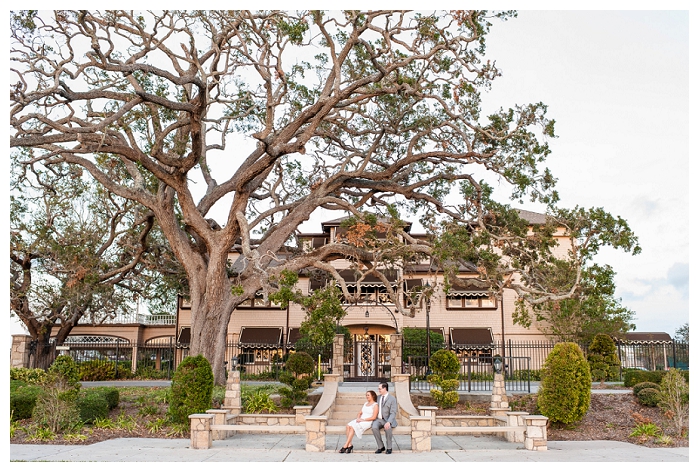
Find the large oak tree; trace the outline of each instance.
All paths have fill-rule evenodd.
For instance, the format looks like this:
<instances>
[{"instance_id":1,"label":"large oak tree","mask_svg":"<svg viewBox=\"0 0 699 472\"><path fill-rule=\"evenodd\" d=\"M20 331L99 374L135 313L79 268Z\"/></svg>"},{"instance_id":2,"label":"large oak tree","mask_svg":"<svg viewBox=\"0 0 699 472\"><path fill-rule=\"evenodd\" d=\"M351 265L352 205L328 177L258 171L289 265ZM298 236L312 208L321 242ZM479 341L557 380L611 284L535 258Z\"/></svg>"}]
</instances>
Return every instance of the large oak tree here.
<instances>
[{"instance_id":1,"label":"large oak tree","mask_svg":"<svg viewBox=\"0 0 699 472\"><path fill-rule=\"evenodd\" d=\"M550 151L545 140L554 136L553 121L547 118L544 103L515 105L482 117L480 98L500 72L484 48L491 21L514 14L460 11L425 14L397 11L290 12L280 11L104 11L57 11L49 13L17 12L11 18L11 147L28 150L25 165L40 162L47 166L69 163L82 166L111 193L150 208L187 275L192 306L191 353L202 353L211 361L218 384L222 382L227 327L233 308L259 291L273 292L283 270L321 269L337 275L328 262L342 257L357 261L357 269L380 276L375 249L345 240L279 257L303 223L319 208L348 211L363 221L363 210L395 219L397 210L422 213L427 228L438 230L440 219L469 229L469 245L486 245L496 252L475 262L492 261L505 246L522 247L528 235L497 227L513 219L495 214L486 207L485 186L473 173L490 174L511 184L514 199L528 198L555 205L554 177L541 165ZM401 249L386 248L390 260L432 255L434 245L402 234ZM517 292L538 302L570 296L538 285L517 284ZM527 273L522 264L552 264L549 256L493 265ZM233 247L242 252L245 263L231 276L228 254ZM552 269L529 273L531 282L550 279ZM582 258L570 266L574 285L582 266ZM550 239L544 232L539 247L548 252ZM459 205L450 205L450 197L460 190ZM343 283L344 297L352 299Z\"/></svg>"}]
</instances>

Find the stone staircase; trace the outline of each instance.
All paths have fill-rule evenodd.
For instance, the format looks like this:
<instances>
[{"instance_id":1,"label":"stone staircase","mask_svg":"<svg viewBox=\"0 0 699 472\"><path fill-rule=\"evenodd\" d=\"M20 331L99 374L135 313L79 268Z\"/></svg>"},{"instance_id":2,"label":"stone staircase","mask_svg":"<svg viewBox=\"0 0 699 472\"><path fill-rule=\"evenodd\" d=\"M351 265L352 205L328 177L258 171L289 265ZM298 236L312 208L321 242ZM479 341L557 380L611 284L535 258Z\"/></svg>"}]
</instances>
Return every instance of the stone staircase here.
<instances>
[{"instance_id":1,"label":"stone staircase","mask_svg":"<svg viewBox=\"0 0 699 472\"><path fill-rule=\"evenodd\" d=\"M344 426L350 421L356 418L357 415L366 401L365 393L361 392L343 392L339 391L335 399L335 403L327 423L328 426Z\"/></svg>"}]
</instances>

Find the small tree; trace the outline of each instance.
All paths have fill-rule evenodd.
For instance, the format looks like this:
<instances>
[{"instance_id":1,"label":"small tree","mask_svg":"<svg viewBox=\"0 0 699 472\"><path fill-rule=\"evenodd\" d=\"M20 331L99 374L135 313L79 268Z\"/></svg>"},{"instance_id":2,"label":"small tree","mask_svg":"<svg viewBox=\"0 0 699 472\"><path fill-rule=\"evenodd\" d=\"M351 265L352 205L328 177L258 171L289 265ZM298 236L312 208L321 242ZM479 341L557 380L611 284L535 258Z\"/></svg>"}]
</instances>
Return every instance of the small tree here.
<instances>
[{"instance_id":1,"label":"small tree","mask_svg":"<svg viewBox=\"0 0 699 472\"><path fill-rule=\"evenodd\" d=\"M192 357L186 357L179 365L173 377L169 405L169 416L174 423L189 425L189 415L204 412L212 406L212 401L214 378L210 363L203 355Z\"/></svg>"},{"instance_id":2,"label":"small tree","mask_svg":"<svg viewBox=\"0 0 699 472\"><path fill-rule=\"evenodd\" d=\"M440 390L431 388L430 392L435 401L440 408L451 408L458 403L459 397L456 391L459 383L458 376L460 365L458 357L452 351L441 349L434 353L429 361L430 367L434 373L428 377L428 381L438 386Z\"/></svg>"},{"instance_id":3,"label":"small tree","mask_svg":"<svg viewBox=\"0 0 699 472\"><path fill-rule=\"evenodd\" d=\"M687 422L689 414L689 386L682 374L679 370L672 368L664 375L660 385L660 392L658 405L673 422L676 430L677 435L681 435Z\"/></svg>"},{"instance_id":4,"label":"small tree","mask_svg":"<svg viewBox=\"0 0 699 472\"><path fill-rule=\"evenodd\" d=\"M620 362L616 352L616 346L613 340L609 335L601 333L596 335L589 347L588 356L587 358L590 365L591 373L593 380L601 382L603 384L606 379L614 379L618 378Z\"/></svg>"},{"instance_id":5,"label":"small tree","mask_svg":"<svg viewBox=\"0 0 699 472\"><path fill-rule=\"evenodd\" d=\"M537 404L542 414L548 417L550 421L568 424L576 422L582 419L589 408L591 395L591 379L590 368L583 352L575 342L557 343L548 356L542 370L542 380L538 395Z\"/></svg>"}]
</instances>

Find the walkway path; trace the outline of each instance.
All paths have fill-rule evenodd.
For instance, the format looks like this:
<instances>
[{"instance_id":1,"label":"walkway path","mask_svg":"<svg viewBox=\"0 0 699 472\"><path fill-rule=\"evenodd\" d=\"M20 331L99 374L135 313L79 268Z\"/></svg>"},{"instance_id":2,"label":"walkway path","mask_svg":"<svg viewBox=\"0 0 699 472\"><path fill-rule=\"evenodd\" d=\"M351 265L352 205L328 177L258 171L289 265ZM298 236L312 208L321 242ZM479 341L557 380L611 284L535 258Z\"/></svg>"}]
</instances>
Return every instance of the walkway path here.
<instances>
[{"instance_id":1,"label":"walkway path","mask_svg":"<svg viewBox=\"0 0 699 472\"><path fill-rule=\"evenodd\" d=\"M689 462L689 448L648 448L624 442L608 441L548 441L549 450L540 452L528 451L520 444L507 442L503 439L467 436L437 436L432 438L433 451L414 453L410 451L409 437L394 436L394 451L392 455L374 454L375 443L372 435L368 435L355 443L355 453L349 455L336 453L345 438L338 436L327 436L327 450L322 453L305 452L305 435L259 435L241 434L224 440L215 441L212 449L200 450L190 449L190 439L148 439L134 438L116 439L89 445L73 445L69 446L17 444L10 444L10 461L75 462Z\"/></svg>"}]
</instances>

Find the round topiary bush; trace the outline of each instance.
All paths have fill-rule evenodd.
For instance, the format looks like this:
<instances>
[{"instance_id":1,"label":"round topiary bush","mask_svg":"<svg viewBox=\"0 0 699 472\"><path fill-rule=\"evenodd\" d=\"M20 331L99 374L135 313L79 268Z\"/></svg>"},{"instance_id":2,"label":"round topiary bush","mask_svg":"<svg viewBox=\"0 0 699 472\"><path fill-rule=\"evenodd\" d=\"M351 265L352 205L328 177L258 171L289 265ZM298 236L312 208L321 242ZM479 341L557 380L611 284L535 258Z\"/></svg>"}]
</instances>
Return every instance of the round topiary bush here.
<instances>
[{"instance_id":1,"label":"round topiary bush","mask_svg":"<svg viewBox=\"0 0 699 472\"><path fill-rule=\"evenodd\" d=\"M635 385L634 385L633 390L633 394L638 397L639 392L644 389L649 388L660 390L660 385L653 382L642 382Z\"/></svg>"},{"instance_id":2,"label":"round topiary bush","mask_svg":"<svg viewBox=\"0 0 699 472\"><path fill-rule=\"evenodd\" d=\"M93 423L97 419L107 418L109 414L109 403L103 391L88 389L79 396L77 400L77 404L80 416L80 420L86 423Z\"/></svg>"},{"instance_id":3,"label":"round topiary bush","mask_svg":"<svg viewBox=\"0 0 699 472\"><path fill-rule=\"evenodd\" d=\"M542 414L548 417L551 422L568 424L576 422L583 418L590 406L591 390L591 379L590 368L583 352L575 342L557 343L548 356L542 370L542 380L538 394L537 405Z\"/></svg>"},{"instance_id":4,"label":"round topiary bush","mask_svg":"<svg viewBox=\"0 0 699 472\"><path fill-rule=\"evenodd\" d=\"M638 400L642 405L652 407L656 407L660 400L660 390L653 388L644 388L638 392L637 396Z\"/></svg>"},{"instance_id":5,"label":"round topiary bush","mask_svg":"<svg viewBox=\"0 0 699 472\"><path fill-rule=\"evenodd\" d=\"M169 400L169 407L168 411L171 421L185 425L189 424L189 415L204 412L212 407L212 399L214 380L212 369L210 364L204 356L199 355L192 357L186 357L177 368L172 381Z\"/></svg>"},{"instance_id":6,"label":"round topiary bush","mask_svg":"<svg viewBox=\"0 0 699 472\"><path fill-rule=\"evenodd\" d=\"M460 363L458 358L455 353L449 350L442 349L433 353L429 361L430 368L434 374L440 376L443 380L457 378L460 368Z\"/></svg>"},{"instance_id":7,"label":"round topiary bush","mask_svg":"<svg viewBox=\"0 0 699 472\"><path fill-rule=\"evenodd\" d=\"M312 357L307 352L296 352L289 355L286 364L286 368L291 372L297 376L305 375L309 375L313 373L315 364Z\"/></svg>"}]
</instances>

